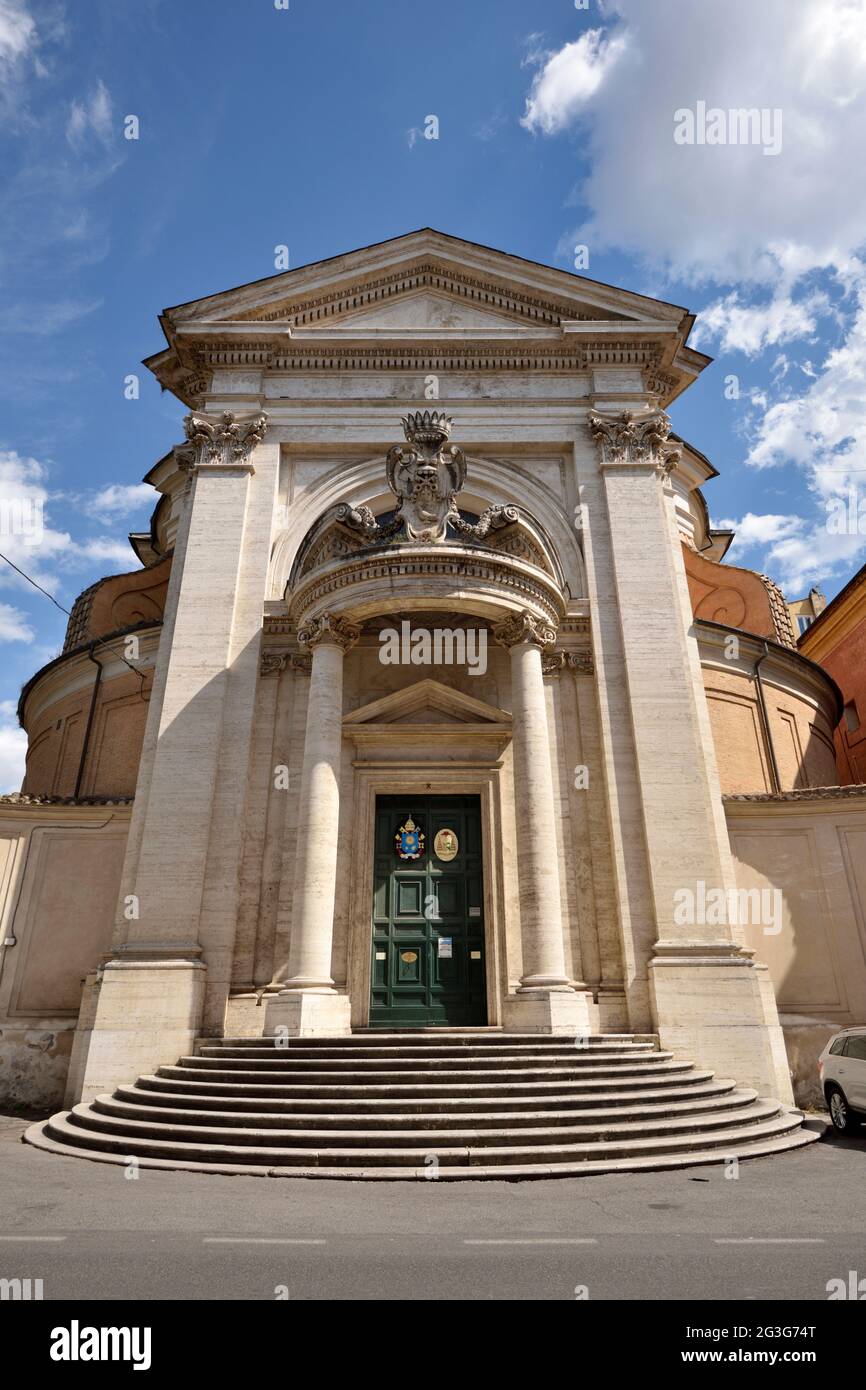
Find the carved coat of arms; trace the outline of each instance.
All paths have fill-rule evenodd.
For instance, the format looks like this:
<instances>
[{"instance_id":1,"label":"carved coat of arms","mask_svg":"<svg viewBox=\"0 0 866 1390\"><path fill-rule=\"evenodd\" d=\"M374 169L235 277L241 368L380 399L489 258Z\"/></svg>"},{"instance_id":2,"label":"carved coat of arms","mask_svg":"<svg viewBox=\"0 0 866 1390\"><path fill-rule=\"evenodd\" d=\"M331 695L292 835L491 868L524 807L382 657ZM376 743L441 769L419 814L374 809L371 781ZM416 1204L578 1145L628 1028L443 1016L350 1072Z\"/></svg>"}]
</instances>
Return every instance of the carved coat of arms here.
<instances>
[{"instance_id":1,"label":"carved coat of arms","mask_svg":"<svg viewBox=\"0 0 866 1390\"><path fill-rule=\"evenodd\" d=\"M464 452L456 446L447 444L451 431L451 419L438 412L423 411L402 418L402 423L409 448L399 445L389 450L386 462L388 484L399 499L399 509L407 537L412 540L434 542L444 540L449 519L457 514L456 496L463 486L466 478L466 462Z\"/></svg>"},{"instance_id":2,"label":"carved coat of arms","mask_svg":"<svg viewBox=\"0 0 866 1390\"><path fill-rule=\"evenodd\" d=\"M514 506L489 506L474 524L461 516L456 498L466 482L467 466L463 449L448 443L453 421L443 413L426 410L412 413L401 419L407 444L393 446L386 456L387 483L397 499L394 517L380 524L369 507L343 504L336 511L336 518L350 528L362 533L365 542L370 545L396 540L402 543L425 544L446 542L450 527L458 538L481 540L492 530L497 530L516 521L519 513Z\"/></svg>"}]
</instances>

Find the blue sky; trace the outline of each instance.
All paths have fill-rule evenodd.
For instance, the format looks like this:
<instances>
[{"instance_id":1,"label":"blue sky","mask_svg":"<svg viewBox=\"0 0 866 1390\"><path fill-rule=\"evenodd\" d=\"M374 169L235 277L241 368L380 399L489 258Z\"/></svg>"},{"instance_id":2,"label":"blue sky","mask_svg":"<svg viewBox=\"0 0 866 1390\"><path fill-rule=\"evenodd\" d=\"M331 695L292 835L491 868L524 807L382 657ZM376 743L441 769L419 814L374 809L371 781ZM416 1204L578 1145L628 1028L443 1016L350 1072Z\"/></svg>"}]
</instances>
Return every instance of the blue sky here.
<instances>
[{"instance_id":1,"label":"blue sky","mask_svg":"<svg viewBox=\"0 0 866 1390\"><path fill-rule=\"evenodd\" d=\"M273 273L275 245L288 244L294 267L426 225L570 270L576 244L588 246L590 276L687 305L700 314L694 343L717 360L672 411L675 428L708 455L722 474L705 491L714 520L740 526L734 560L772 573L793 597L818 582L830 596L864 560L866 526L827 527L833 498L860 499L866 394L866 187L862 175L866 111L866 7L863 0L730 0L724 5L681 0L534 0L439 0L433 7L389 0L290 0L286 10L267 0L0 0L0 498L43 502L44 529L38 538L7 526L0 548L69 609L79 591L102 574L136 567L125 533L146 524L153 503L140 478L181 434L182 406L160 392L139 361L163 345L156 317L161 308ZM59 649L66 621L58 608L0 563L0 790L18 785L23 747L13 708L22 682ZM677 143L675 113L750 107L780 114L781 149L765 154L768 143ZM124 378L140 373L140 397L125 399ZM439 118L439 139L423 137L428 115ZM129 115L139 118L139 139L123 138Z\"/></svg>"}]
</instances>

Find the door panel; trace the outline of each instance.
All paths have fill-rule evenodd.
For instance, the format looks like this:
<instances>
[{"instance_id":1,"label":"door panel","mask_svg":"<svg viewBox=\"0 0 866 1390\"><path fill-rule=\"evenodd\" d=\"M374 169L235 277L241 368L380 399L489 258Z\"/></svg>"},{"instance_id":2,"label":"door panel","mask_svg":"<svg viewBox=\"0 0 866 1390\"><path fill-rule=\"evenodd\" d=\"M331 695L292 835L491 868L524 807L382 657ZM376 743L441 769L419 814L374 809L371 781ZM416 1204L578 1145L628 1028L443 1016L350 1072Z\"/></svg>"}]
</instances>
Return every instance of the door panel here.
<instances>
[{"instance_id":1,"label":"door panel","mask_svg":"<svg viewBox=\"0 0 866 1390\"><path fill-rule=\"evenodd\" d=\"M377 797L374 861L371 1026L392 1027L423 1026L468 1026L487 1022L480 814L480 801L477 797ZM395 835L410 816L425 834L424 852L417 860L401 860L395 846ZM448 859L437 854L435 844L438 831L450 831L456 842L456 853Z\"/></svg>"}]
</instances>

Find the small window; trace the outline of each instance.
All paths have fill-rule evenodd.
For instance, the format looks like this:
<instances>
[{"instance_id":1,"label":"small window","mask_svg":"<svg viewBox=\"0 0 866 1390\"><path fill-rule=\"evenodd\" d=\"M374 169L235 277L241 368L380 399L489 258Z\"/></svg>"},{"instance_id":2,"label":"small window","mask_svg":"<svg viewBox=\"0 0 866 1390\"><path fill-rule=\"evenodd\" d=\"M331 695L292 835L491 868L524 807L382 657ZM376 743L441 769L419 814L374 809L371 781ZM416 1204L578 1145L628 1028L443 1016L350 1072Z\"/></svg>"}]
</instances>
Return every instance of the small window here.
<instances>
[{"instance_id":1,"label":"small window","mask_svg":"<svg viewBox=\"0 0 866 1390\"><path fill-rule=\"evenodd\" d=\"M842 1055L844 1051L846 1041L846 1037L843 1035L835 1039L829 1049L830 1055Z\"/></svg>"},{"instance_id":2,"label":"small window","mask_svg":"<svg viewBox=\"0 0 866 1390\"><path fill-rule=\"evenodd\" d=\"M848 1037L848 1044L845 1057L866 1061L866 1035L859 1034Z\"/></svg>"},{"instance_id":3,"label":"small window","mask_svg":"<svg viewBox=\"0 0 866 1390\"><path fill-rule=\"evenodd\" d=\"M860 728L860 720L857 706L855 701L848 701L844 707L844 713L845 725L848 732L852 733L857 732Z\"/></svg>"},{"instance_id":4,"label":"small window","mask_svg":"<svg viewBox=\"0 0 866 1390\"><path fill-rule=\"evenodd\" d=\"M808 615L798 615L797 620L799 633L802 634L809 628L814 620L812 616Z\"/></svg>"}]
</instances>

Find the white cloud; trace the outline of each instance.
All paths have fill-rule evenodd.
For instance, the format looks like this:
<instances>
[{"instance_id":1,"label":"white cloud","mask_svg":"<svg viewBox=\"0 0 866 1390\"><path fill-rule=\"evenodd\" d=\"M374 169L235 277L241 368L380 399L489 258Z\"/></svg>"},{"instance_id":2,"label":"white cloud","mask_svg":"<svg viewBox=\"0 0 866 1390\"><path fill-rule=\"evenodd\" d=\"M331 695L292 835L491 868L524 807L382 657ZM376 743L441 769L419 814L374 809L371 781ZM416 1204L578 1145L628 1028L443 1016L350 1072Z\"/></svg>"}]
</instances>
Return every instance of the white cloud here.
<instances>
[{"instance_id":1,"label":"white cloud","mask_svg":"<svg viewBox=\"0 0 866 1390\"><path fill-rule=\"evenodd\" d=\"M28 302L8 305L0 314L0 330L7 333L18 333L36 336L50 336L70 326L99 309L102 305L103 300L87 301L61 298L55 301L45 303L33 300Z\"/></svg>"},{"instance_id":2,"label":"white cloud","mask_svg":"<svg viewBox=\"0 0 866 1390\"><path fill-rule=\"evenodd\" d=\"M0 548L8 558L50 594L57 598L65 587L66 576L97 568L102 572L124 573L139 567L127 543L109 537L99 536L79 540L51 524L50 513L59 500L48 491L48 467L38 460L22 456L15 451L0 451L0 498L17 503L11 514L29 519L35 508L42 516L42 525L36 536L31 526L6 531ZM0 586L33 592L25 579L0 561ZM75 597L78 584L73 584L69 598Z\"/></svg>"},{"instance_id":3,"label":"white cloud","mask_svg":"<svg viewBox=\"0 0 866 1390\"><path fill-rule=\"evenodd\" d=\"M140 567L128 542L100 537L96 537L76 544L72 555L73 563L79 566L84 563L98 563L111 571L119 573L134 571Z\"/></svg>"},{"instance_id":4,"label":"white cloud","mask_svg":"<svg viewBox=\"0 0 866 1390\"><path fill-rule=\"evenodd\" d=\"M545 42L546 38L544 31L534 31L525 37L523 41L524 56L521 61L521 67L538 66L547 61L553 54Z\"/></svg>"},{"instance_id":5,"label":"white cloud","mask_svg":"<svg viewBox=\"0 0 866 1390\"><path fill-rule=\"evenodd\" d=\"M108 88L100 78L88 97L80 101L73 101L66 129L66 139L74 149L80 149L85 143L88 135L91 131L101 143L106 145L110 142L113 132L113 104Z\"/></svg>"},{"instance_id":6,"label":"white cloud","mask_svg":"<svg viewBox=\"0 0 866 1390\"><path fill-rule=\"evenodd\" d=\"M799 301L794 301L789 295L781 294L762 304L745 304L741 302L739 292L734 290L701 311L690 342L697 348L710 339L718 341L723 351L740 351L753 358L769 346L805 337L816 332L818 317L830 309L826 294L816 292Z\"/></svg>"},{"instance_id":7,"label":"white cloud","mask_svg":"<svg viewBox=\"0 0 866 1390\"><path fill-rule=\"evenodd\" d=\"M843 344L829 352L820 370L803 393L778 400L765 412L747 460L755 467L764 468L792 461L811 472L816 487L825 496L866 478L866 283L866 273Z\"/></svg>"},{"instance_id":8,"label":"white cloud","mask_svg":"<svg viewBox=\"0 0 866 1390\"><path fill-rule=\"evenodd\" d=\"M628 46L625 33L615 33L609 36L601 29L591 29L547 59L543 68L535 76L521 124L533 132L541 131L548 135L561 130L577 117L618 63Z\"/></svg>"},{"instance_id":9,"label":"white cloud","mask_svg":"<svg viewBox=\"0 0 866 1390\"><path fill-rule=\"evenodd\" d=\"M756 545L763 545L790 537L803 529L803 519L796 515L768 514L757 514L748 511L740 520L724 519L717 524L717 529L736 531L735 545L736 549L744 549Z\"/></svg>"},{"instance_id":10,"label":"white cloud","mask_svg":"<svg viewBox=\"0 0 866 1390\"><path fill-rule=\"evenodd\" d=\"M25 0L0 0L0 77L4 76L4 70L16 64L30 52L34 45L36 37L36 26Z\"/></svg>"},{"instance_id":11,"label":"white cloud","mask_svg":"<svg viewBox=\"0 0 866 1390\"><path fill-rule=\"evenodd\" d=\"M615 247L692 279L774 281L781 272L790 279L812 266L842 265L861 241L866 223L866 181L858 177L866 131L866 9L861 0L814 0L795 6L788 0L729 0L723 5L675 0L609 0L601 5L607 27L590 31L549 59L530 90L524 122L533 130L555 133L580 117L586 127L592 167L581 191L589 212L585 225L563 237L563 247L579 241L594 247ZM723 109L764 108L783 111L783 148L776 158L766 158L759 147L731 145L677 145L674 140L674 115L679 108L694 108L699 100Z\"/></svg>"},{"instance_id":12,"label":"white cloud","mask_svg":"<svg viewBox=\"0 0 866 1390\"><path fill-rule=\"evenodd\" d=\"M822 524L814 524L800 536L785 540L771 547L767 555L765 568L769 566L785 591L792 596L799 596L825 579L840 575L845 578L859 567L866 539L862 534L834 535Z\"/></svg>"},{"instance_id":13,"label":"white cloud","mask_svg":"<svg viewBox=\"0 0 866 1390\"><path fill-rule=\"evenodd\" d=\"M784 345L769 370L770 384L749 392L750 467L797 466L814 503L812 515L801 520L780 514L742 519L740 545L767 546L761 563L792 587L850 572L866 552L866 534L833 535L827 525L827 502L847 487L866 491L866 265L859 254L866 238L866 180L859 176L866 137L866 5L863 0L815 0L796 6L788 0L728 0L724 5L678 0L598 0L603 23L591 45L584 34L582 57L570 43L549 59L530 90L525 125L549 135L579 121L590 169L574 200L586 207L584 223L565 232L558 248L564 256L577 241L596 251L618 250L634 256L660 285L675 279L719 287L702 316L693 341L714 337L724 349L754 356ZM696 110L698 101L724 111L756 109L782 115L780 152L768 159L761 144L679 144L673 139L678 109ZM821 316L834 316L839 344L820 361L814 341ZM617 61L599 60L615 42L620 44ZM807 341L803 362L789 345ZM819 274L827 293L814 289Z\"/></svg>"},{"instance_id":14,"label":"white cloud","mask_svg":"<svg viewBox=\"0 0 866 1390\"><path fill-rule=\"evenodd\" d=\"M866 534L860 530L859 514L866 515L866 322L866 272L842 345L831 350L817 372L807 372L808 387L800 394L792 393L772 403L757 424L747 462L762 470L793 463L805 473L815 504L815 515L799 534L778 540L769 551L765 562L776 567L784 584L794 589L836 575L843 578L861 563L866 549ZM834 499L852 500L853 524L841 531L832 523Z\"/></svg>"},{"instance_id":15,"label":"white cloud","mask_svg":"<svg viewBox=\"0 0 866 1390\"><path fill-rule=\"evenodd\" d=\"M27 745L27 735L18 725L14 702L3 700L0 704L0 794L19 791L24 776Z\"/></svg>"},{"instance_id":16,"label":"white cloud","mask_svg":"<svg viewBox=\"0 0 866 1390\"><path fill-rule=\"evenodd\" d=\"M154 506L157 499L152 486L144 483L132 485L113 484L102 489L90 497L82 500L82 507L102 521L112 522L120 518Z\"/></svg>"},{"instance_id":17,"label":"white cloud","mask_svg":"<svg viewBox=\"0 0 866 1390\"><path fill-rule=\"evenodd\" d=\"M0 603L0 642L11 641L17 641L30 642L34 640L35 633L26 620L26 615L19 610L4 603Z\"/></svg>"},{"instance_id":18,"label":"white cloud","mask_svg":"<svg viewBox=\"0 0 866 1390\"><path fill-rule=\"evenodd\" d=\"M733 529L737 534L726 558L731 563L752 565L772 574L790 597L800 596L812 586L840 571L846 574L856 566L857 559L866 542L866 536L854 534L836 534L827 524L829 513L821 510L816 518L807 519L796 515L746 513L740 520L724 519L717 524L719 529ZM759 550L763 552L759 557L749 553Z\"/></svg>"}]
</instances>

